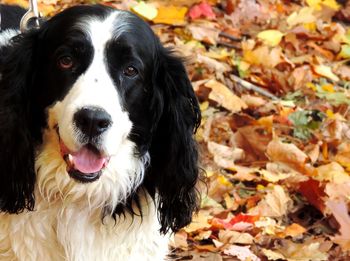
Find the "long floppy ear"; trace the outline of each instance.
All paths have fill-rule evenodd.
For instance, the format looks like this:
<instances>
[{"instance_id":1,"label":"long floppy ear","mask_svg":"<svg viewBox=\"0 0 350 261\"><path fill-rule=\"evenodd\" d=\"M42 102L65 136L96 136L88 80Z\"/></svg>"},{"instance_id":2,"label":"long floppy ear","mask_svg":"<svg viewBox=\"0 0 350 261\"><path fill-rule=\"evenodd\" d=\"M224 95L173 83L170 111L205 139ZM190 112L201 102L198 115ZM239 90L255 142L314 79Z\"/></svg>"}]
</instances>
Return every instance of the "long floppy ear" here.
<instances>
[{"instance_id":1,"label":"long floppy ear","mask_svg":"<svg viewBox=\"0 0 350 261\"><path fill-rule=\"evenodd\" d=\"M161 232L166 233L169 229L176 231L190 223L193 213L198 207L199 196L195 187L198 179L198 156L196 144L193 135L200 122L200 112L197 100L183 64L181 60L175 56L168 49L160 48L159 62L155 70L154 80L156 84L154 91L158 101L154 103L158 107L157 111L161 112L158 123L155 127L152 144L150 149L151 157L151 174L153 185L155 185L159 198L159 205L158 209L161 226Z\"/></svg>"},{"instance_id":2,"label":"long floppy ear","mask_svg":"<svg viewBox=\"0 0 350 261\"><path fill-rule=\"evenodd\" d=\"M0 85L0 211L11 213L18 213L22 211L26 208L32 210L34 206L34 197L33 193L35 180L34 161L34 151L32 137L30 129L31 116L30 109L31 92L30 88L32 79L33 70L32 66L33 45L34 41L31 35L19 36L12 42L13 46L1 48L0 71L1 76Z\"/></svg>"}]
</instances>

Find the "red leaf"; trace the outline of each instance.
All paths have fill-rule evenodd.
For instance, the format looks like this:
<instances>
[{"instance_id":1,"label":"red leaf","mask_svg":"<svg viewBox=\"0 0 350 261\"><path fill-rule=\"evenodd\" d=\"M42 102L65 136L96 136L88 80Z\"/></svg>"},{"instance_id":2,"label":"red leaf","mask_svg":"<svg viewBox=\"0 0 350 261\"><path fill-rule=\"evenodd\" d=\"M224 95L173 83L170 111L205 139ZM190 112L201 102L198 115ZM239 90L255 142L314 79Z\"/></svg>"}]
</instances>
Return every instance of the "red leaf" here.
<instances>
[{"instance_id":1,"label":"red leaf","mask_svg":"<svg viewBox=\"0 0 350 261\"><path fill-rule=\"evenodd\" d=\"M203 1L202 3L195 5L190 9L189 14L190 18L193 20L200 18L200 17L212 19L215 19L216 17L215 13L214 13L212 8L208 3L204 2Z\"/></svg>"},{"instance_id":2,"label":"red leaf","mask_svg":"<svg viewBox=\"0 0 350 261\"><path fill-rule=\"evenodd\" d=\"M237 215L228 222L230 223L228 224L233 225L237 223L242 222L254 224L255 221L259 220L259 216L255 216L242 214L241 213Z\"/></svg>"},{"instance_id":3,"label":"red leaf","mask_svg":"<svg viewBox=\"0 0 350 261\"><path fill-rule=\"evenodd\" d=\"M254 224L255 221L259 220L259 216L255 216L242 214L240 213L234 217L229 221L228 222L222 219L218 218L213 218L210 223L212 225L212 229L234 229L234 225L235 225L238 223L245 223Z\"/></svg>"},{"instance_id":4,"label":"red leaf","mask_svg":"<svg viewBox=\"0 0 350 261\"><path fill-rule=\"evenodd\" d=\"M324 211L325 205L324 201L322 200L326 195L323 188L322 184L318 181L310 178L309 180L301 183L300 184L299 190L302 195L308 200L310 204L314 206L322 212Z\"/></svg>"}]
</instances>

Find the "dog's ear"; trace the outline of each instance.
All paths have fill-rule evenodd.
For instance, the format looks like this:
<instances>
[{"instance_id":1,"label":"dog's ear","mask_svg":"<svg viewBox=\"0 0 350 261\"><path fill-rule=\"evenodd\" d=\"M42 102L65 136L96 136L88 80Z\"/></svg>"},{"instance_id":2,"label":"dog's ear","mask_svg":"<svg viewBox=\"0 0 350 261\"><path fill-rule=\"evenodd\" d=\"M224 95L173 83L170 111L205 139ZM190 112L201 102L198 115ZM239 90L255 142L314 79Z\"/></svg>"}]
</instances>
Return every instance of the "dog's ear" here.
<instances>
[{"instance_id":1,"label":"dog's ear","mask_svg":"<svg viewBox=\"0 0 350 261\"><path fill-rule=\"evenodd\" d=\"M31 85L33 74L33 67L32 60L33 56L34 34L17 36L12 42L12 46L1 49L0 68L0 72L1 76L0 81L0 211L11 213L18 213L26 209L32 210L34 207L34 197L33 193L35 180L34 161L34 152L32 136L30 131L31 125Z\"/></svg>"},{"instance_id":2,"label":"dog's ear","mask_svg":"<svg viewBox=\"0 0 350 261\"><path fill-rule=\"evenodd\" d=\"M155 87L154 92L155 101L152 106L158 107L153 110L158 112L158 119L153 120L158 123L154 131L152 143L150 150L151 158L150 176L153 177L151 181L155 187L158 197L159 205L158 209L161 226L161 232L166 233L169 229L176 231L190 223L193 213L198 207L199 196L195 186L198 179L198 157L196 144L193 135L200 122L200 112L197 100L181 59L177 58L167 49L160 47L158 63L155 67L154 76Z\"/></svg>"}]
</instances>

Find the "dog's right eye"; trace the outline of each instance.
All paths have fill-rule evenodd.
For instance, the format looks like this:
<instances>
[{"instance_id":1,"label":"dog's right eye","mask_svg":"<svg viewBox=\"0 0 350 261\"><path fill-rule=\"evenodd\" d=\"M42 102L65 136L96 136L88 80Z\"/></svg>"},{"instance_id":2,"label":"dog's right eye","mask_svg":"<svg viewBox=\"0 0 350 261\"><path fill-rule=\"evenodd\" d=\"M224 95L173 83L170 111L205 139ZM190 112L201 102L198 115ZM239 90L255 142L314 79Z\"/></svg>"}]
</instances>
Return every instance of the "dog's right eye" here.
<instances>
[{"instance_id":1,"label":"dog's right eye","mask_svg":"<svg viewBox=\"0 0 350 261\"><path fill-rule=\"evenodd\" d=\"M72 68L74 64L73 59L71 56L63 56L59 58L57 63L59 68L64 69L62 70L67 70Z\"/></svg>"}]
</instances>

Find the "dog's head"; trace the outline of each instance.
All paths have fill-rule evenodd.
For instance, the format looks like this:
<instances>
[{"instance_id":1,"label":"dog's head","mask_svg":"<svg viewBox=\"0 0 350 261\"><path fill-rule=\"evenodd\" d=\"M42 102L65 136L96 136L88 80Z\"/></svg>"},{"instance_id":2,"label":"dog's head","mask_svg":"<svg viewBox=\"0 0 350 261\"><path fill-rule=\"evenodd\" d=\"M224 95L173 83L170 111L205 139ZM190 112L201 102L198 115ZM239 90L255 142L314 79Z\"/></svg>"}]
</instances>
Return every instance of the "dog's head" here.
<instances>
[{"instance_id":1,"label":"dog's head","mask_svg":"<svg viewBox=\"0 0 350 261\"><path fill-rule=\"evenodd\" d=\"M158 39L146 23L131 13L100 6L78 6L66 10L46 22L37 30L17 36L6 50L6 54L1 65L0 102L0 210L15 214L26 208L32 210L34 206L34 183L38 183L39 191L47 198L57 195L67 198L78 198L84 195L101 207L109 209L111 214L115 213L117 205L125 204L140 185L152 195L157 195L162 231L166 232L169 228L175 230L187 224L197 204L195 186L198 175L196 147L192 135L200 120L199 108L184 67L181 61L161 45Z\"/></svg>"}]
</instances>

